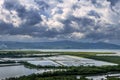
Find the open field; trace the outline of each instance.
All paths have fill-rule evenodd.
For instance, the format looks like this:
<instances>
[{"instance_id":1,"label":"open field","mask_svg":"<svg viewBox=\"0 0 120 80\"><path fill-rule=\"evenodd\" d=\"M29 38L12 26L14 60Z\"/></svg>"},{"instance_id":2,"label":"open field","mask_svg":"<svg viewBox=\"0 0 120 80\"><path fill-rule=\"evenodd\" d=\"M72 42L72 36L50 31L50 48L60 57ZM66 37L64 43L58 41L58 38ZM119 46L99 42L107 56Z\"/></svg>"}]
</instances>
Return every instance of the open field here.
<instances>
[{"instance_id":1,"label":"open field","mask_svg":"<svg viewBox=\"0 0 120 80\"><path fill-rule=\"evenodd\" d=\"M120 65L120 56L89 56L86 58L91 58L92 59L105 61L115 63Z\"/></svg>"}]
</instances>

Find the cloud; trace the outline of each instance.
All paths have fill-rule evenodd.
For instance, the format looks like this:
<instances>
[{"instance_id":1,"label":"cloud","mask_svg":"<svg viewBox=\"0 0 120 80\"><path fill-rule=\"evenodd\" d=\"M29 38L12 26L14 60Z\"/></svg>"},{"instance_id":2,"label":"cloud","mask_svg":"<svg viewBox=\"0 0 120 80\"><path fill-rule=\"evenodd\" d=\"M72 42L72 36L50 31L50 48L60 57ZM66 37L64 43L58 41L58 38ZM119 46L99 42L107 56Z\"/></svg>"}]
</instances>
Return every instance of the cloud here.
<instances>
[{"instance_id":1,"label":"cloud","mask_svg":"<svg viewBox=\"0 0 120 80\"><path fill-rule=\"evenodd\" d=\"M115 6L116 4L119 0L106 0L109 1L111 4L111 6Z\"/></svg>"},{"instance_id":2,"label":"cloud","mask_svg":"<svg viewBox=\"0 0 120 80\"><path fill-rule=\"evenodd\" d=\"M19 36L16 38L21 38L20 41L31 39L34 41L41 40L47 39L50 40L62 40L66 39L71 40L72 37L76 40L86 40L101 41L99 40L107 41L108 39L115 40L120 40L120 14L120 9L119 4L120 6L120 1L118 0L1 0L0 3L0 34L1 38L0 40L4 40L5 36L6 35L10 35L8 36L8 40L13 38L14 41L16 36ZM30 38L26 37L27 36L25 35L30 36ZM25 37L20 37L22 36L20 35L25 36Z\"/></svg>"}]
</instances>

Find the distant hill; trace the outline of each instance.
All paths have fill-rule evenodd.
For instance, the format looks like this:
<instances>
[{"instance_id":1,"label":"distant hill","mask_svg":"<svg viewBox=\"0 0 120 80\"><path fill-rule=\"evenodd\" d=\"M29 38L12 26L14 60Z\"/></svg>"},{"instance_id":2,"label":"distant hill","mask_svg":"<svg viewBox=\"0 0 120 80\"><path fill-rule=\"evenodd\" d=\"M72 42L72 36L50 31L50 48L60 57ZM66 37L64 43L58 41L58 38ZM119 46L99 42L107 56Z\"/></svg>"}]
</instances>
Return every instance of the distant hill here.
<instances>
[{"instance_id":1,"label":"distant hill","mask_svg":"<svg viewBox=\"0 0 120 80\"><path fill-rule=\"evenodd\" d=\"M4 42L0 41L0 49L120 49L120 45L113 44L101 42L93 43L78 42L70 41L62 41L48 42L17 42L3 41Z\"/></svg>"}]
</instances>

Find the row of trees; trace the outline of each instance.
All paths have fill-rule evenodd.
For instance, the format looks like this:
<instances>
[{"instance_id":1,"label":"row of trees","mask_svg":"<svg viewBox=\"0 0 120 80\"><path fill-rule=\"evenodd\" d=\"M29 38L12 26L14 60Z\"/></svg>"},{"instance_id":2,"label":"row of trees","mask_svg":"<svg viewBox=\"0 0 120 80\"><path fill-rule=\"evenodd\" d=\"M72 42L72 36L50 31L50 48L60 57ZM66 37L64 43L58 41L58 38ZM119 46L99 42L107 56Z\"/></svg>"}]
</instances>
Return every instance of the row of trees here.
<instances>
[{"instance_id":1,"label":"row of trees","mask_svg":"<svg viewBox=\"0 0 120 80\"><path fill-rule=\"evenodd\" d=\"M44 68L45 69L46 67L46 69L50 68L55 69L70 69L72 67L62 66L48 66L36 65L23 61L20 61L22 62L18 62L24 65L26 67L32 69L33 68L37 69Z\"/></svg>"},{"instance_id":2,"label":"row of trees","mask_svg":"<svg viewBox=\"0 0 120 80\"><path fill-rule=\"evenodd\" d=\"M16 58L29 57L45 57L56 56L52 54L51 53L47 55L46 54L44 55L35 55L33 54L38 54L38 51L37 53L35 52L31 53L33 52L28 52L30 53L22 51L21 52L17 51L11 51L2 53L0 51L0 58L7 58L5 57L9 58L7 57L12 58ZM40 53L41 53L41 52L40 51Z\"/></svg>"},{"instance_id":3,"label":"row of trees","mask_svg":"<svg viewBox=\"0 0 120 80\"><path fill-rule=\"evenodd\" d=\"M59 76L45 77L37 77L34 75L30 75L32 76L26 77L24 76L19 78L15 78L5 79L8 80L89 80L83 76L79 78L81 79L76 78L76 76Z\"/></svg>"}]
</instances>

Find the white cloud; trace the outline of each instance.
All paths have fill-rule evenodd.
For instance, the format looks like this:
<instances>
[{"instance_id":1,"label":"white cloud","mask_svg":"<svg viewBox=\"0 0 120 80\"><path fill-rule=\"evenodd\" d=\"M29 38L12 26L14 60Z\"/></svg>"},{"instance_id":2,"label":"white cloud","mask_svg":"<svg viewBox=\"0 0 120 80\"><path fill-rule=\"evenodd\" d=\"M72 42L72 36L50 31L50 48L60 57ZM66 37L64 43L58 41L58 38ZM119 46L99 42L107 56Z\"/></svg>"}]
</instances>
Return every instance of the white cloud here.
<instances>
[{"instance_id":1,"label":"white cloud","mask_svg":"<svg viewBox=\"0 0 120 80\"><path fill-rule=\"evenodd\" d=\"M1 29L0 33L1 35L5 35L9 34L9 36L15 37L15 35L22 35L22 40L26 38L28 39L29 35L33 38L33 37L42 38L49 38L50 40L55 39L64 39L66 35L67 36L71 36L70 37L66 37L69 39L71 37L73 38L80 39L90 39L88 38L95 40L107 40L113 38L118 40L120 37L119 32L120 34L120 26L119 28L120 20L120 16L119 11L120 13L120 6L119 8L120 2L120 1L118 2L111 8L111 3L107 0L61 0L0 0L0 29ZM5 27L2 26L5 25Z\"/></svg>"},{"instance_id":2,"label":"white cloud","mask_svg":"<svg viewBox=\"0 0 120 80\"><path fill-rule=\"evenodd\" d=\"M72 34L71 32L70 38L76 39L80 39L85 37L86 36L82 33L78 32L73 32Z\"/></svg>"}]
</instances>

